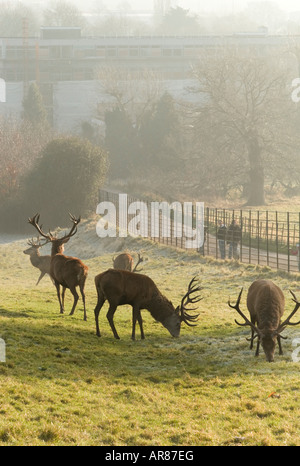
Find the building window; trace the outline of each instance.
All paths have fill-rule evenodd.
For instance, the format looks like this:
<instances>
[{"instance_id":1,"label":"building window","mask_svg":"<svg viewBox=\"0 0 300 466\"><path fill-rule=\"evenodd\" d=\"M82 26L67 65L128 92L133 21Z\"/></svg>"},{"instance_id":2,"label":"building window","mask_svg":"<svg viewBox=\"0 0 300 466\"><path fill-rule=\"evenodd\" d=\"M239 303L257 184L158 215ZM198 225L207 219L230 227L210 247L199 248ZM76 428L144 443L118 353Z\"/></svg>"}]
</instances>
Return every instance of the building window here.
<instances>
[{"instance_id":1,"label":"building window","mask_svg":"<svg viewBox=\"0 0 300 466\"><path fill-rule=\"evenodd\" d=\"M139 51L138 48L130 48L129 52L131 57L137 57L139 55Z\"/></svg>"},{"instance_id":2,"label":"building window","mask_svg":"<svg viewBox=\"0 0 300 466\"><path fill-rule=\"evenodd\" d=\"M114 47L108 47L106 50L106 56L109 57L116 57L117 55L117 49Z\"/></svg>"},{"instance_id":3,"label":"building window","mask_svg":"<svg viewBox=\"0 0 300 466\"><path fill-rule=\"evenodd\" d=\"M60 53L61 51L60 46L51 46L50 49L50 53L49 55L51 59L60 58Z\"/></svg>"}]
</instances>

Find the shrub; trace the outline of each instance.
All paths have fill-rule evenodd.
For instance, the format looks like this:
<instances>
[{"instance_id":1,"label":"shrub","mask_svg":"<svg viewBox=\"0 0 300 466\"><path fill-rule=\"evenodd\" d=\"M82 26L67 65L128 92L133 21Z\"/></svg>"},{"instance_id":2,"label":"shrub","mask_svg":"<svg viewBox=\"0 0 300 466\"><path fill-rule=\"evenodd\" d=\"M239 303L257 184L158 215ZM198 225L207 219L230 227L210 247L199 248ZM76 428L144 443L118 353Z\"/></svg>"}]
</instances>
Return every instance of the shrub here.
<instances>
[{"instance_id":1,"label":"shrub","mask_svg":"<svg viewBox=\"0 0 300 466\"><path fill-rule=\"evenodd\" d=\"M100 147L94 145L87 140L76 137L62 137L49 142L44 149L41 157L25 180L24 193L26 200L26 215L32 215L37 212L41 213L43 220L47 221L52 228L68 221L68 212L83 216L95 211L98 199L98 191L105 179L107 168L107 157L105 151Z\"/></svg>"}]
</instances>

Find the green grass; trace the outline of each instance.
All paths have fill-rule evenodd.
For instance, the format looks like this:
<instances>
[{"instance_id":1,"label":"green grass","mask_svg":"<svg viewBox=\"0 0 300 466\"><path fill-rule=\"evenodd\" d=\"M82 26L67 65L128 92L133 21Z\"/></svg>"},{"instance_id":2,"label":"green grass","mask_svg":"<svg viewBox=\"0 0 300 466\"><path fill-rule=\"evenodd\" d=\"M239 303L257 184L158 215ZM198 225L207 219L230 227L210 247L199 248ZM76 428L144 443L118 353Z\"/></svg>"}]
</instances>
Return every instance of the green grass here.
<instances>
[{"instance_id":1,"label":"green grass","mask_svg":"<svg viewBox=\"0 0 300 466\"><path fill-rule=\"evenodd\" d=\"M26 242L0 246L0 337L6 341L6 363L0 363L0 446L17 445L163 445L167 446L220 445L300 445L300 418L299 414L300 388L299 364L292 361L292 339L300 336L300 328L286 329L284 333L289 338L283 341L284 355L280 357L277 350L274 363L266 363L263 353L256 359L246 340L250 332L234 324L235 312L227 307L228 298L235 300L241 287L245 289L242 304L244 310L246 291L251 282L260 276L271 278L282 287L287 298L286 313L294 307L287 291L291 288L300 298L298 275L277 274L269 269L201 258L197 255L173 251L163 247L137 241L135 246L145 248L149 261L143 265L143 271L153 278L163 293L178 305L189 281L195 275L199 276L203 287L203 299L199 306L200 316L197 327L191 328L183 325L180 339L173 339L162 325L154 321L147 311L143 311L145 340L131 341L131 309L125 306L118 309L115 316L115 323L121 340L115 340L105 317L107 306L100 313L101 338L96 338L93 311L97 300L92 277L111 266L112 254L109 249L99 256L87 253L84 259L90 268L86 289L88 313L88 321L84 323L81 301L73 316L67 315L72 304L69 292L64 315L60 315L55 290L49 279L45 277L37 288L35 285L38 274L21 251Z\"/></svg>"}]
</instances>

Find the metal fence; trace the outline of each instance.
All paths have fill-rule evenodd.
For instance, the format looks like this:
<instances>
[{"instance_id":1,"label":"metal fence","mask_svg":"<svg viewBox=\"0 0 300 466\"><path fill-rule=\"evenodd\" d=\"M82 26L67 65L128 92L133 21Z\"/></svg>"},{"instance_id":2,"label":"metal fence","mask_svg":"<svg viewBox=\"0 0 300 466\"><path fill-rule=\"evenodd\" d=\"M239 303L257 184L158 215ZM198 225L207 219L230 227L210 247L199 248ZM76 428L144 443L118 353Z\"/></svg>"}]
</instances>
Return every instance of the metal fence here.
<instances>
[{"instance_id":1,"label":"metal fence","mask_svg":"<svg viewBox=\"0 0 300 466\"><path fill-rule=\"evenodd\" d=\"M205 240L203 246L198 250L199 254L210 256L221 259L220 245L217 233L220 224L225 224L228 228L233 218L241 229L241 238L238 244L236 259L244 263L265 265L272 268L284 270L290 272L299 272L300 216L300 212L289 212L223 209L204 207L204 216ZM167 237L163 232L164 226L164 220L161 215L157 223L153 225L154 220L151 211L152 201L140 200L128 194L127 199L127 206L135 202L142 202L147 208L147 237L152 240L167 245L187 250L186 244L190 237L186 236L182 227L182 235L178 237L178 223L174 220L174 215L170 215L170 233ZM119 203L119 192L101 190L99 197L100 202L106 201L114 203L116 213L116 227L120 226ZM230 238L228 235L225 241L226 258L229 258ZM132 216L126 209L127 220L129 224Z\"/></svg>"}]
</instances>

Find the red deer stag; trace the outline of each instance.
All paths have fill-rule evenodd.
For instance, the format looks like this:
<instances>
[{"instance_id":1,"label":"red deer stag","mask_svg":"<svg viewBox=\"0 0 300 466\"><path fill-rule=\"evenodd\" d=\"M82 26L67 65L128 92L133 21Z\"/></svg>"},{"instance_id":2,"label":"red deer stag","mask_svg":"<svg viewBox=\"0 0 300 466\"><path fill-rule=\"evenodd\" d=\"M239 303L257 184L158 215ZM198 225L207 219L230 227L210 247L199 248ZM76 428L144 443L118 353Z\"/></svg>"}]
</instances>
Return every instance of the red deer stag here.
<instances>
[{"instance_id":1,"label":"red deer stag","mask_svg":"<svg viewBox=\"0 0 300 466\"><path fill-rule=\"evenodd\" d=\"M134 266L134 260L132 256L128 253L123 253L114 258L113 259L113 268L115 269L122 270L126 270L132 272L138 272L142 269L138 270L137 268L140 263L143 262L144 259L140 257L140 255L138 252L138 260L134 268L133 264Z\"/></svg>"},{"instance_id":2,"label":"red deer stag","mask_svg":"<svg viewBox=\"0 0 300 466\"><path fill-rule=\"evenodd\" d=\"M73 296L74 300L70 315L73 315L79 298L76 287L79 286L83 302L84 310L84 320L87 321L84 288L88 272L88 268L79 258L64 255L64 245L77 231L77 226L80 222L80 218L77 219L70 214L73 225L69 233L60 238L53 235L50 231L46 235L42 230L42 226L39 226L39 214L36 214L33 218L29 218L28 222L36 228L40 235L47 239L47 242L51 242L52 246L51 255L50 275L53 280L55 285L60 306L60 313L64 313L64 304L60 294L60 286L70 289Z\"/></svg>"},{"instance_id":3,"label":"red deer stag","mask_svg":"<svg viewBox=\"0 0 300 466\"><path fill-rule=\"evenodd\" d=\"M239 308L243 288L240 292L237 301L235 305L231 305L229 300L228 305L239 313L245 321L245 323L240 323L235 320L236 323L241 326L251 326L251 331L250 348L253 349L253 340L257 337L257 346L255 356L259 356L259 346L261 342L268 363L274 361L274 354L277 339L279 350L279 354L282 355L281 338L286 339L280 333L289 325L298 325L300 321L292 323L290 320L299 308L300 304L292 291L290 291L293 297L295 304L295 308L285 320L281 324L281 318L284 312L285 300L283 293L279 287L269 280L263 279L258 279L252 283L248 290L247 301L247 305L250 315L250 321Z\"/></svg>"},{"instance_id":4,"label":"red deer stag","mask_svg":"<svg viewBox=\"0 0 300 466\"><path fill-rule=\"evenodd\" d=\"M45 255L41 256L39 250L41 247L47 243L47 241L42 245L39 236L35 242L33 239L27 241L29 248L25 249L23 253L30 256L30 261L33 266L39 269L40 273L41 272L36 285L38 285L40 281L46 274L50 275L50 271L51 257L50 255Z\"/></svg>"},{"instance_id":5,"label":"red deer stag","mask_svg":"<svg viewBox=\"0 0 300 466\"><path fill-rule=\"evenodd\" d=\"M201 289L196 283L196 278L193 278L190 283L187 292L182 299L180 305L175 309L172 303L163 296L151 278L145 275L121 270L110 269L94 277L98 296L97 304L94 311L96 324L96 335L100 337L100 332L98 320L100 311L105 301L108 300L109 306L107 317L115 338L119 339L113 320L117 306L127 304L132 306L132 340L135 340L135 331L136 321L138 321L142 339L145 339L141 314L141 309L147 309L155 320L159 321L170 333L174 337L179 337L180 332L181 322L185 322L188 326L195 326L191 322L195 322L199 314L190 315L188 311L195 310L185 307L190 303L197 303L201 298L193 293L198 293Z\"/></svg>"}]
</instances>

